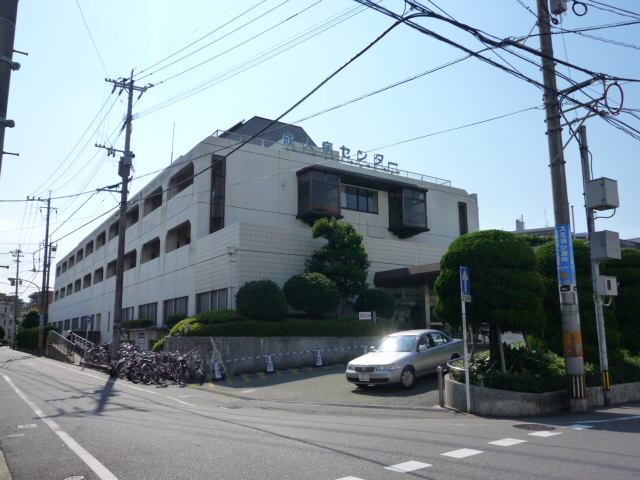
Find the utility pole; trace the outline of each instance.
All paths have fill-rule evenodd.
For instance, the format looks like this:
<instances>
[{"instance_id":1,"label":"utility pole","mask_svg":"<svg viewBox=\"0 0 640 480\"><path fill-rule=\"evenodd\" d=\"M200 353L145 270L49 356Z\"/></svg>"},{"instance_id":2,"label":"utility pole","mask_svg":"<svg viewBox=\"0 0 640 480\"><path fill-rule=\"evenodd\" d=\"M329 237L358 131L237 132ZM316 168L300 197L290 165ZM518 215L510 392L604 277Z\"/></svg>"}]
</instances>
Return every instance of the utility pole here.
<instances>
[{"instance_id":1,"label":"utility pole","mask_svg":"<svg viewBox=\"0 0 640 480\"><path fill-rule=\"evenodd\" d=\"M18 301L18 290L20 282L19 278L20 278L19 272L20 258L23 254L18 246L18 249L11 252L14 257L16 257L16 268L15 291L14 308L13 329L11 343L11 348L15 350L16 347L15 342L17 332L18 310L19 312Z\"/></svg>"},{"instance_id":2,"label":"utility pole","mask_svg":"<svg viewBox=\"0 0 640 480\"><path fill-rule=\"evenodd\" d=\"M571 233L571 221L567 190L560 120L560 112L551 34L550 15L548 0L537 0L538 25L540 36L540 49L542 56L543 83L545 87L544 96L553 198L554 204L556 249L563 340L566 371L568 380L569 408L570 412L586 412L588 408L586 393L583 352L574 257Z\"/></svg>"},{"instance_id":3,"label":"utility pole","mask_svg":"<svg viewBox=\"0 0 640 480\"><path fill-rule=\"evenodd\" d=\"M20 64L13 61L14 44L18 3L18 0L0 0L0 175L2 168L2 163L3 155L9 152L4 152L4 143L5 131L6 127L13 128L16 122L7 118L8 100L11 75L12 71L20 69Z\"/></svg>"},{"instance_id":4,"label":"utility pole","mask_svg":"<svg viewBox=\"0 0 640 480\"><path fill-rule=\"evenodd\" d=\"M113 334L111 353L111 359L117 360L121 342L120 335L122 311L124 279L124 261L125 239L127 206L129 177L134 155L130 149L132 125L132 115L133 95L134 91L139 91L141 96L150 86L140 87L134 87L133 70L129 79L112 80L106 79L104 80L114 84L113 92L117 87L128 90L128 105L125 123L125 147L124 151L117 150L100 145L95 146L102 148L107 148L110 154L114 155L118 152L123 154L119 163L119 174L121 178L121 195L119 215L119 226L116 271Z\"/></svg>"},{"instance_id":5,"label":"utility pole","mask_svg":"<svg viewBox=\"0 0 640 480\"><path fill-rule=\"evenodd\" d=\"M599 276L599 260L594 258L591 248L591 268L598 337L601 366L601 370L603 381L603 399L605 406L611 406L612 402L610 387L610 378L604 321L603 302L604 300L602 296L597 294L596 280ZM578 130L578 140L580 151L582 164L583 182L586 190L586 183L590 181L591 177L589 155L586 131L586 126L581 125ZM592 234L595 232L595 222L594 213L592 208L586 207L587 223L587 229L590 241L593 242Z\"/></svg>"},{"instance_id":6,"label":"utility pole","mask_svg":"<svg viewBox=\"0 0 640 480\"><path fill-rule=\"evenodd\" d=\"M49 228L51 204L51 197L49 193L49 198L45 201L47 205L45 238L44 249L44 260L41 295L41 311L38 338L38 356L42 356L44 349L44 329L47 323L48 317L49 290L48 285L48 276L49 264L48 260L49 248Z\"/></svg>"}]
</instances>

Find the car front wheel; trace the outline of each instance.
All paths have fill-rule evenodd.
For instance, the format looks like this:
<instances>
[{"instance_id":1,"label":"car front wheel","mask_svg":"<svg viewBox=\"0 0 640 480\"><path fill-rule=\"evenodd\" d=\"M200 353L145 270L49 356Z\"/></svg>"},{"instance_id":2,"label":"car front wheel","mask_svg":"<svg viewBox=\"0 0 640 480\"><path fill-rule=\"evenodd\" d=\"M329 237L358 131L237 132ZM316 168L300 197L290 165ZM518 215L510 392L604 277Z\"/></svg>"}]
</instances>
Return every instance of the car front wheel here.
<instances>
[{"instance_id":1,"label":"car front wheel","mask_svg":"<svg viewBox=\"0 0 640 480\"><path fill-rule=\"evenodd\" d=\"M410 389L414 385L415 379L415 372L413 367L407 366L402 370L401 375L401 380L400 384L402 389Z\"/></svg>"}]
</instances>

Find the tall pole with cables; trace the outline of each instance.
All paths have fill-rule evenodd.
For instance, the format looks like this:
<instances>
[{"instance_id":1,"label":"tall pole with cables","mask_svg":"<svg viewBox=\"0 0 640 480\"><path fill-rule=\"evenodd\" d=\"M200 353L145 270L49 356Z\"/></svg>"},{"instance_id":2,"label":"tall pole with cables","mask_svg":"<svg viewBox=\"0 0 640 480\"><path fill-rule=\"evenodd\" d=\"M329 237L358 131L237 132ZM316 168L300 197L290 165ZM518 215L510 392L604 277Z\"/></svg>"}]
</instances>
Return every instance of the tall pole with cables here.
<instances>
[{"instance_id":1,"label":"tall pole with cables","mask_svg":"<svg viewBox=\"0 0 640 480\"><path fill-rule=\"evenodd\" d=\"M49 263L48 259L49 249L49 228L51 204L51 197L49 194L49 198L45 201L47 205L44 250L44 262L42 271L43 275L42 279L41 300L41 307L38 340L38 356L42 356L44 349L44 328L47 323L49 297L48 278L48 271Z\"/></svg>"},{"instance_id":2,"label":"tall pole with cables","mask_svg":"<svg viewBox=\"0 0 640 480\"><path fill-rule=\"evenodd\" d=\"M576 275L571 232L571 217L567 190L560 120L560 112L553 51L548 0L537 0L538 23L542 58L542 69L544 85L544 96L553 198L554 204L556 249L562 329L566 373L568 378L569 410L573 412L586 412L588 407L587 401L582 340L579 311Z\"/></svg>"},{"instance_id":3,"label":"tall pole with cables","mask_svg":"<svg viewBox=\"0 0 640 480\"><path fill-rule=\"evenodd\" d=\"M125 147L123 152L108 147L109 153L113 154L117 151L123 154L119 163L119 174L121 178L121 196L119 213L118 240L116 271L113 331L111 358L117 360L121 342L120 335L121 326L124 282L124 262L125 240L127 205L128 197L129 179L134 155L130 150L132 126L133 91L139 91L140 95L149 87L134 87L133 70L129 79L113 80L105 79L106 81L114 84L114 89L119 88L128 90L128 104L125 122ZM103 146L99 147L108 148Z\"/></svg>"}]
</instances>

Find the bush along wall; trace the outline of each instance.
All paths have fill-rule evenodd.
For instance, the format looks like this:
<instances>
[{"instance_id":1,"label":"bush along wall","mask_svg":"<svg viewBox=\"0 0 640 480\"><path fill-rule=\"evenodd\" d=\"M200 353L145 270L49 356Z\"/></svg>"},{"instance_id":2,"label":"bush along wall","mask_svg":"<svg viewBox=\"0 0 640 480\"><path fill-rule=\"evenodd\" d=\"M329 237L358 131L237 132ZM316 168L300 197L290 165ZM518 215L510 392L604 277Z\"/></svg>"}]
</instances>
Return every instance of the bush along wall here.
<instances>
[{"instance_id":1,"label":"bush along wall","mask_svg":"<svg viewBox=\"0 0 640 480\"><path fill-rule=\"evenodd\" d=\"M21 330L17 333L16 338L16 347L20 349L31 350L38 350L38 343L39 327L30 328ZM57 328L52 325L48 325L44 327L44 342L46 346L46 344L48 333L52 330L56 331L57 333L61 333Z\"/></svg>"}]
</instances>

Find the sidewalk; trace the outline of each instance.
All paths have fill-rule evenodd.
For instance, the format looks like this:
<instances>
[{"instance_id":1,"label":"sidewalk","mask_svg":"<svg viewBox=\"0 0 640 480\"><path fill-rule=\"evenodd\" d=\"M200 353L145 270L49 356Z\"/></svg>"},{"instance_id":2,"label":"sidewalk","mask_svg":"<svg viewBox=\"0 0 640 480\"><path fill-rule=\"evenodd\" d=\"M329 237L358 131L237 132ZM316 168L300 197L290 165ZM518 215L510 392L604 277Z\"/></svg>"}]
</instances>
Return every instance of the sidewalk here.
<instances>
[{"instance_id":1,"label":"sidewalk","mask_svg":"<svg viewBox=\"0 0 640 480\"><path fill-rule=\"evenodd\" d=\"M11 480L11 476L7 466L5 458L3 453L0 449L0 480Z\"/></svg>"}]
</instances>

